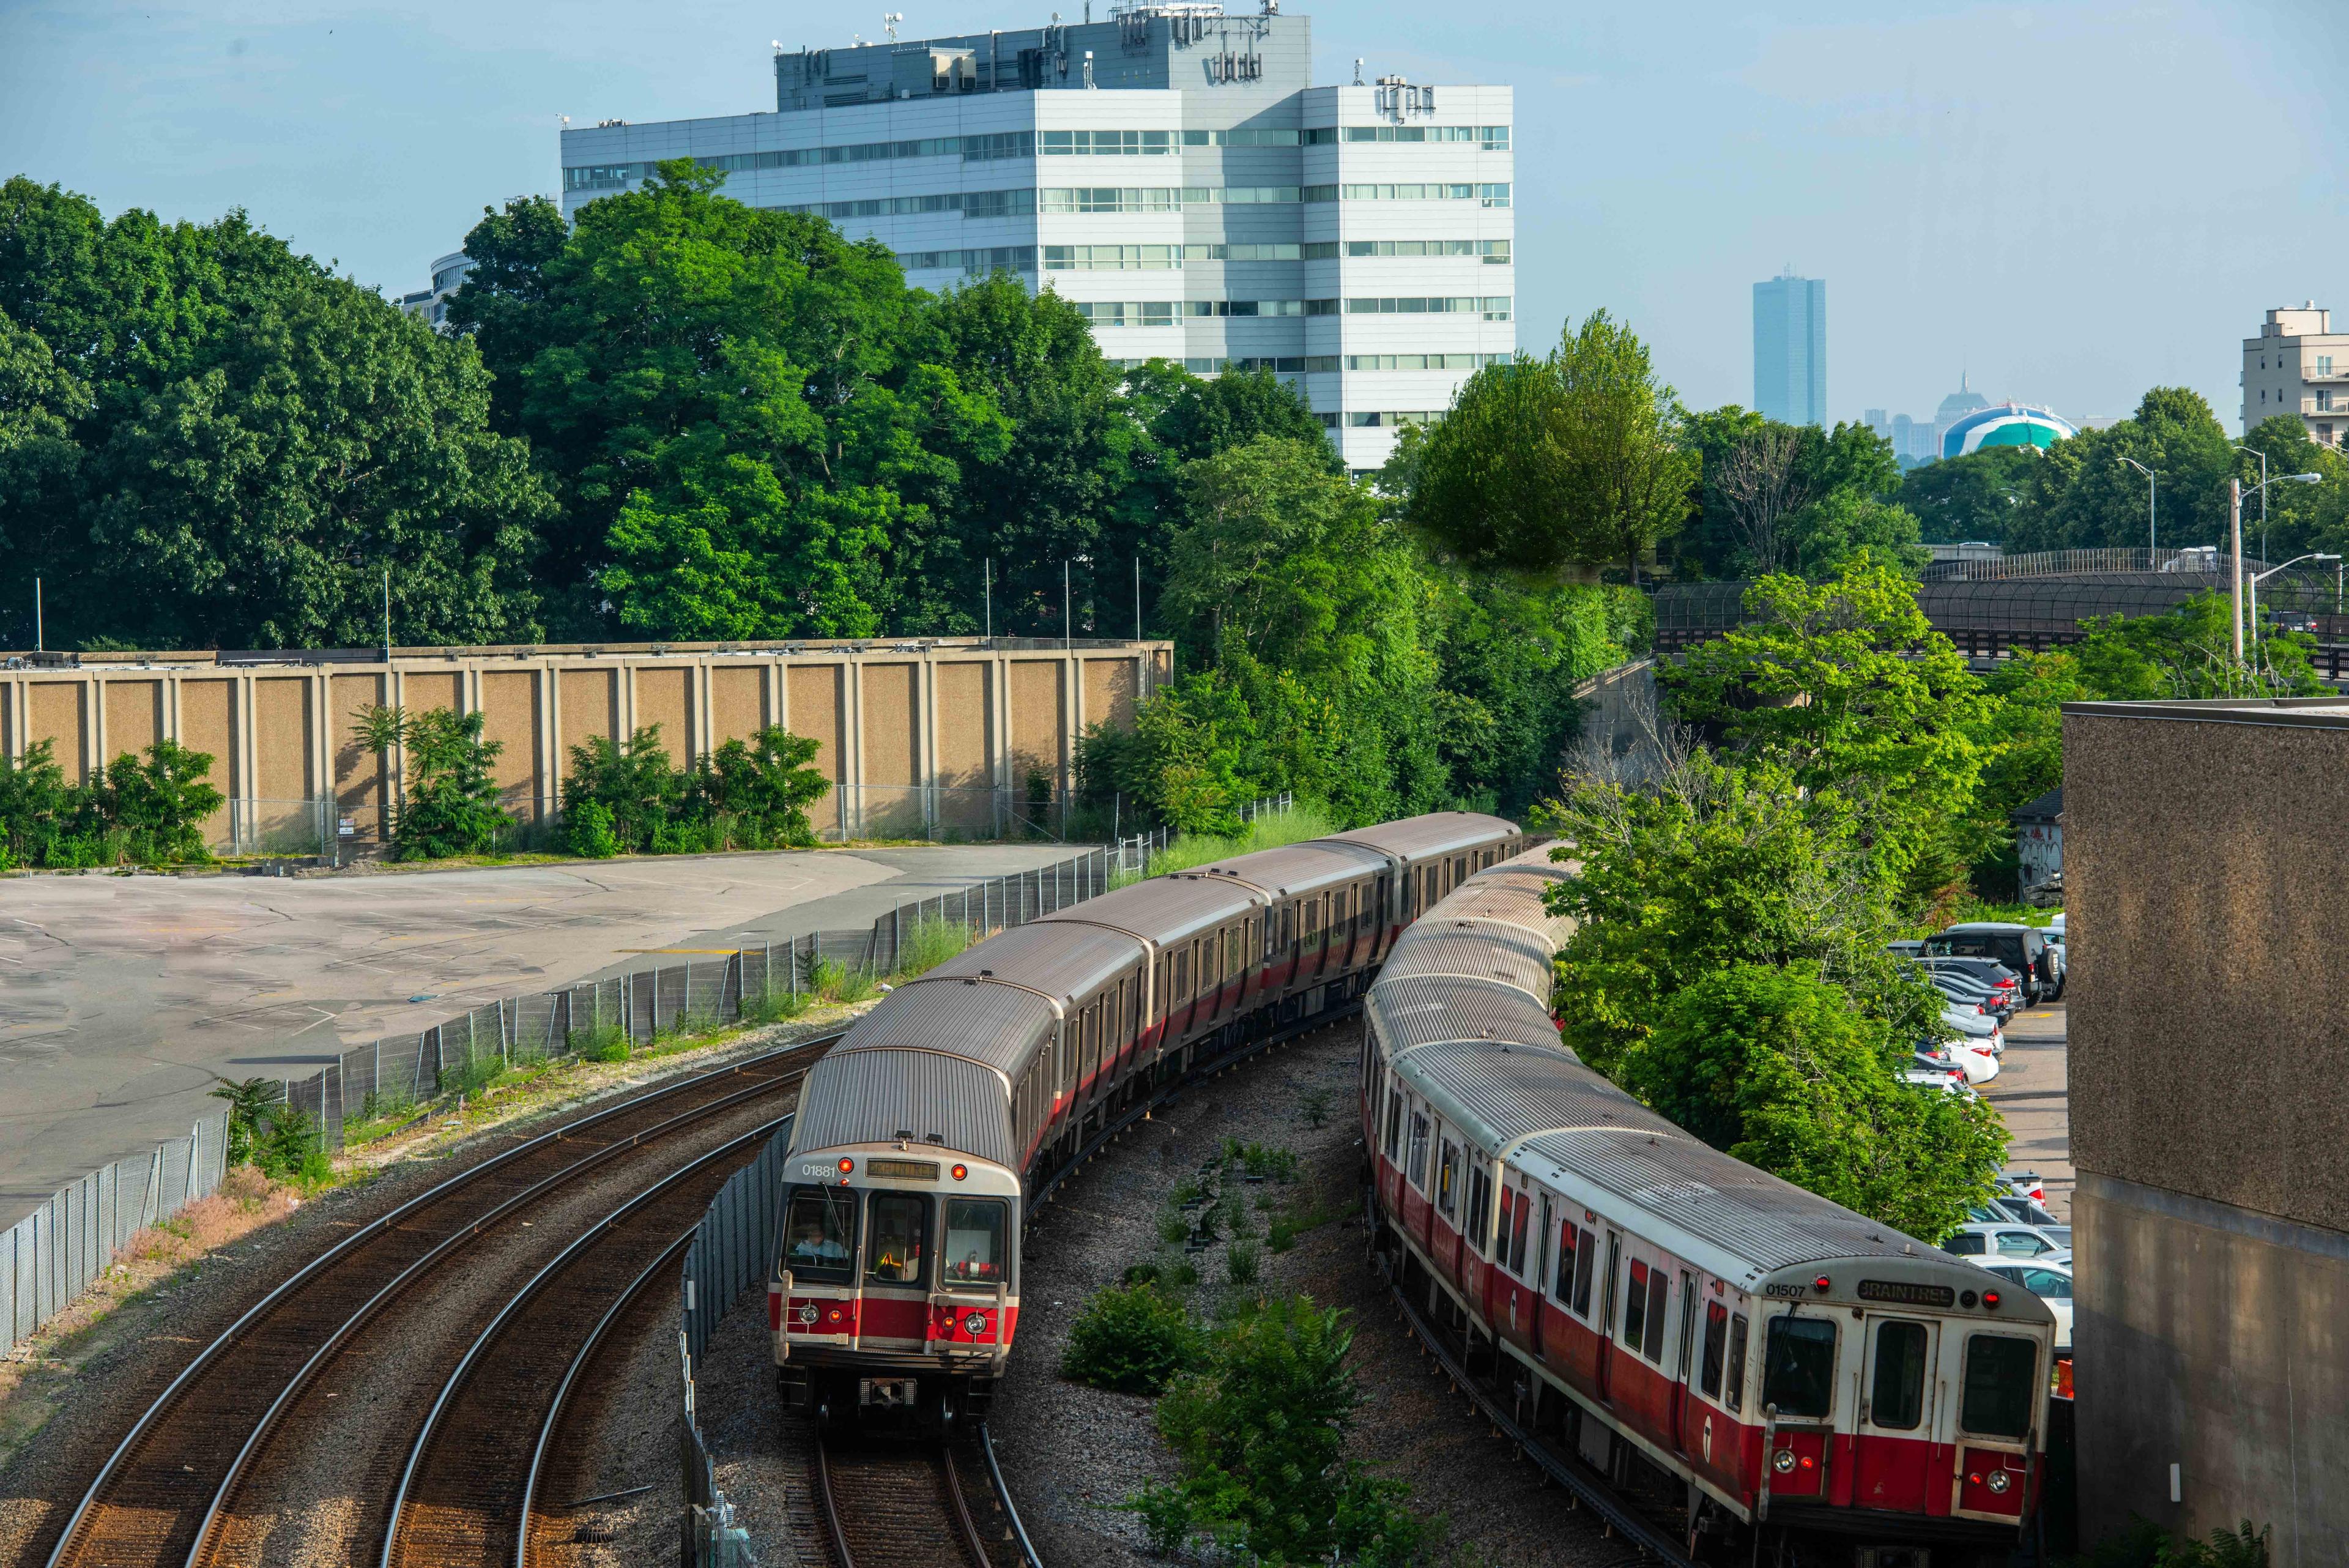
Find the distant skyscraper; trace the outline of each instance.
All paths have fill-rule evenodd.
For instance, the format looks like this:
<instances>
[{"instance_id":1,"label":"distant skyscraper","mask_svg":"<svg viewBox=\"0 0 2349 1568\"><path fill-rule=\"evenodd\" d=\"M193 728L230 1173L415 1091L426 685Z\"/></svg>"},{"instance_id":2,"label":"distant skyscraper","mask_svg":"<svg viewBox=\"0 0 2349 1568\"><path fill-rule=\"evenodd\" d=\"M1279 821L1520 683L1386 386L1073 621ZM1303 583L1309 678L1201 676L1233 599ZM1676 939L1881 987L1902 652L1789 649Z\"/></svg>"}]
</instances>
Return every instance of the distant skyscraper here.
<instances>
[{"instance_id":1,"label":"distant skyscraper","mask_svg":"<svg viewBox=\"0 0 2349 1568\"><path fill-rule=\"evenodd\" d=\"M1754 286L1754 409L1767 418L1791 424L1823 425L1826 421L1826 306L1824 280L1806 279L1789 273Z\"/></svg>"}]
</instances>

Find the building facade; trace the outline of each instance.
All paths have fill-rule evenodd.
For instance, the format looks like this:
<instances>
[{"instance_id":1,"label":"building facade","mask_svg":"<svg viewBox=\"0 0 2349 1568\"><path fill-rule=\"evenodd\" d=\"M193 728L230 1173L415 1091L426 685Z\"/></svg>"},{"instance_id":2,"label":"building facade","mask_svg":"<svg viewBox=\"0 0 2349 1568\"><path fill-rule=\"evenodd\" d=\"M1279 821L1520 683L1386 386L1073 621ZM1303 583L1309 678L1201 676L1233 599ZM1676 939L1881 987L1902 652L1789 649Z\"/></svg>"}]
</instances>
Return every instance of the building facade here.
<instances>
[{"instance_id":1,"label":"building facade","mask_svg":"<svg viewBox=\"0 0 2349 1568\"><path fill-rule=\"evenodd\" d=\"M1826 314L1825 281L1786 274L1753 286L1754 407L1764 417L1788 424L1823 426L1826 418Z\"/></svg>"},{"instance_id":2,"label":"building facade","mask_svg":"<svg viewBox=\"0 0 2349 1568\"><path fill-rule=\"evenodd\" d=\"M2349 859L2338 825L2349 799L2349 708L2326 699L2069 704L2064 709L2063 863L2067 918L2068 1091L2075 1196L2077 1473L2082 1544L2127 1528L2133 1514L2196 1538L2245 1521L2268 1529L2274 1568L2338 1563L2349 1530L2349 1143L2344 1143L2349 1055L2339 1021L2349 1010L2348 922L2337 896Z\"/></svg>"},{"instance_id":3,"label":"building facade","mask_svg":"<svg viewBox=\"0 0 2349 1568\"><path fill-rule=\"evenodd\" d=\"M1310 82L1309 17L1226 15L1216 4L1120 6L1110 21L776 53L774 111L641 125L615 121L563 132L564 211L643 183L659 161L688 156L727 173L726 193L754 206L822 213L853 237L875 236L895 251L913 285L938 290L999 270L1055 291L1086 315L1105 356L1126 366L1164 358L1202 374L1257 367L1294 379L1355 472L1382 465L1401 428L1442 413L1469 373L1515 352L1512 95L1507 88Z\"/></svg>"},{"instance_id":4,"label":"building facade","mask_svg":"<svg viewBox=\"0 0 2349 1568\"><path fill-rule=\"evenodd\" d=\"M420 316L436 329L444 324L448 300L462 284L473 266L473 261L461 251L439 257L432 265L430 286L404 295L396 303L403 312Z\"/></svg>"},{"instance_id":5,"label":"building facade","mask_svg":"<svg viewBox=\"0 0 2349 1568\"><path fill-rule=\"evenodd\" d=\"M2328 310L2309 302L2302 306L2269 308L2259 336L2243 341L2241 426L2245 434L2268 419L2283 413L2300 417L2313 440L2328 447L2341 447L2349 432L2349 333L2333 333Z\"/></svg>"}]
</instances>

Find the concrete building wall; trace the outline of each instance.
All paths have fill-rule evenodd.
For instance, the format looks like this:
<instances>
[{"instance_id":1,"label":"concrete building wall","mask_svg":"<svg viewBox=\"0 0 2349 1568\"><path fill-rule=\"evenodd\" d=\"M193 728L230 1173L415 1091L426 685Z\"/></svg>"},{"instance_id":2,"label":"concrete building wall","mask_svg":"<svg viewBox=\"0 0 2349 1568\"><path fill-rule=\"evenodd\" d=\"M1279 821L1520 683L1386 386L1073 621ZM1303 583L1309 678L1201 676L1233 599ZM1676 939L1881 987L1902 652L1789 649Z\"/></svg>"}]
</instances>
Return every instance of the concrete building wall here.
<instances>
[{"instance_id":1,"label":"concrete building wall","mask_svg":"<svg viewBox=\"0 0 2349 1568\"><path fill-rule=\"evenodd\" d=\"M217 663L210 654L88 654L71 664L0 669L0 741L12 757L46 738L68 777L169 737L212 757L210 779L229 799L212 837L314 835L329 816L347 817L362 841L384 831L386 804L397 805L404 757L379 758L357 739L358 714L380 701L424 711L482 711L484 737L503 746L492 768L507 809L524 818L554 813L571 748L595 734L615 739L654 723L677 766L773 722L818 743L814 763L836 787L814 815L819 830L915 836L944 826L967 834L999 831L1010 791L1025 801L1030 765L1064 791L1077 729L1092 722L1131 722L1136 701L1172 673L1172 649L1164 642L1003 647L952 639L918 644L805 649L796 654L675 645L657 655L648 649L398 650L391 663L289 654L280 662Z\"/></svg>"},{"instance_id":2,"label":"concrete building wall","mask_svg":"<svg viewBox=\"0 0 2349 1568\"><path fill-rule=\"evenodd\" d=\"M2070 1136L2080 1184L2074 1209L2080 1489L2084 1541L2125 1526L2132 1512L2196 1535L2244 1520L2273 1526L2277 1568L2334 1562L2349 1531L2349 1045L2339 1022L2349 1011L2349 923L2336 893L2349 871L2349 843L2338 831L2349 794L2349 706L2322 698L2290 703L2071 704L2064 714Z\"/></svg>"}]
</instances>

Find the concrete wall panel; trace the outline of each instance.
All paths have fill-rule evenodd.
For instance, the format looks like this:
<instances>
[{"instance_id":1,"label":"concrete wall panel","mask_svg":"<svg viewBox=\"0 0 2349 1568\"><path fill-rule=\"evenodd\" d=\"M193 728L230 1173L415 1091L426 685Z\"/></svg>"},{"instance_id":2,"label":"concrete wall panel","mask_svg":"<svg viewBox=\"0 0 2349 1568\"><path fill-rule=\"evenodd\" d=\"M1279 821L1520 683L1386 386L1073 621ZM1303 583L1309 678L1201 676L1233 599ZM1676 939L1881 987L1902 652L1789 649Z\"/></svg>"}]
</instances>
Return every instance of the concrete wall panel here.
<instances>
[{"instance_id":1,"label":"concrete wall panel","mask_svg":"<svg viewBox=\"0 0 2349 1568\"><path fill-rule=\"evenodd\" d=\"M406 673L402 682L402 706L409 714L420 714L437 710L463 711L462 675L454 670Z\"/></svg>"},{"instance_id":2,"label":"concrete wall panel","mask_svg":"<svg viewBox=\"0 0 2349 1568\"><path fill-rule=\"evenodd\" d=\"M360 836L373 838L381 826L381 809L388 785L388 760L359 741L359 714L384 701L382 676L338 674L329 677L327 730L337 807L341 815L354 816Z\"/></svg>"},{"instance_id":3,"label":"concrete wall panel","mask_svg":"<svg viewBox=\"0 0 2349 1568\"><path fill-rule=\"evenodd\" d=\"M616 740L618 736L614 670L562 670L557 673L560 718L558 767L568 774L571 750L595 735Z\"/></svg>"},{"instance_id":4,"label":"concrete wall panel","mask_svg":"<svg viewBox=\"0 0 2349 1568\"><path fill-rule=\"evenodd\" d=\"M840 666L794 666L786 669L788 728L792 733L819 742L812 763L834 786L832 794L811 808L810 822L819 827L840 826L843 774L841 747L842 726Z\"/></svg>"},{"instance_id":5,"label":"concrete wall panel","mask_svg":"<svg viewBox=\"0 0 2349 1568\"><path fill-rule=\"evenodd\" d=\"M917 667L910 664L865 665L863 670L864 779L868 786L907 786L922 782L919 775Z\"/></svg>"},{"instance_id":6,"label":"concrete wall panel","mask_svg":"<svg viewBox=\"0 0 2349 1568\"><path fill-rule=\"evenodd\" d=\"M45 741L50 742L52 757L69 782L86 782L86 753L88 726L87 694L81 683L71 681L36 681L27 690L27 749Z\"/></svg>"},{"instance_id":7,"label":"concrete wall panel","mask_svg":"<svg viewBox=\"0 0 2349 1568\"><path fill-rule=\"evenodd\" d=\"M526 818L533 817L541 790L537 762L541 727L538 678L528 670L493 670L481 673L481 696L484 716L483 739L502 743L502 749L492 765L492 775L501 788L501 800L505 808Z\"/></svg>"},{"instance_id":8,"label":"concrete wall panel","mask_svg":"<svg viewBox=\"0 0 2349 1568\"><path fill-rule=\"evenodd\" d=\"M311 765L307 743L310 732L312 681L302 678L270 678L254 680L253 691L256 798L274 802L295 802L310 798L317 774Z\"/></svg>"},{"instance_id":9,"label":"concrete wall panel","mask_svg":"<svg viewBox=\"0 0 2349 1568\"><path fill-rule=\"evenodd\" d=\"M1041 768L1057 779L1064 761L1062 710L1063 664L1060 659L1013 660L1009 666L1009 736L1014 774L1009 783L1016 797L1029 793L1030 772Z\"/></svg>"},{"instance_id":10,"label":"concrete wall panel","mask_svg":"<svg viewBox=\"0 0 2349 1568\"><path fill-rule=\"evenodd\" d=\"M763 667L735 664L717 666L710 670L710 750L730 740L748 740L769 721L766 714L766 672Z\"/></svg>"},{"instance_id":11,"label":"concrete wall panel","mask_svg":"<svg viewBox=\"0 0 2349 1568\"><path fill-rule=\"evenodd\" d=\"M980 789L990 785L995 727L988 696L992 665L979 662L939 663L936 672L937 754L936 770L939 784L955 789Z\"/></svg>"},{"instance_id":12,"label":"concrete wall panel","mask_svg":"<svg viewBox=\"0 0 2349 1568\"><path fill-rule=\"evenodd\" d=\"M128 754L143 760L147 751L164 738L163 688L160 680L116 680L104 683L105 762Z\"/></svg>"},{"instance_id":13,"label":"concrete wall panel","mask_svg":"<svg viewBox=\"0 0 2349 1568\"><path fill-rule=\"evenodd\" d=\"M209 754L213 759L207 779L226 797L239 793L234 777L234 683L227 680L184 680L178 685L179 740L187 749ZM224 807L220 822L226 822Z\"/></svg>"},{"instance_id":14,"label":"concrete wall panel","mask_svg":"<svg viewBox=\"0 0 2349 1568\"><path fill-rule=\"evenodd\" d=\"M658 726L658 743L667 752L673 765L683 766L698 753L697 738L692 732L691 669L681 665L651 669L639 668L635 670L635 728L641 730Z\"/></svg>"},{"instance_id":15,"label":"concrete wall panel","mask_svg":"<svg viewBox=\"0 0 2349 1568\"><path fill-rule=\"evenodd\" d=\"M1094 659L1082 661L1084 699L1083 720L1086 726L1105 722L1120 727L1132 726L1138 692L1138 673L1136 661L1127 659Z\"/></svg>"}]
</instances>

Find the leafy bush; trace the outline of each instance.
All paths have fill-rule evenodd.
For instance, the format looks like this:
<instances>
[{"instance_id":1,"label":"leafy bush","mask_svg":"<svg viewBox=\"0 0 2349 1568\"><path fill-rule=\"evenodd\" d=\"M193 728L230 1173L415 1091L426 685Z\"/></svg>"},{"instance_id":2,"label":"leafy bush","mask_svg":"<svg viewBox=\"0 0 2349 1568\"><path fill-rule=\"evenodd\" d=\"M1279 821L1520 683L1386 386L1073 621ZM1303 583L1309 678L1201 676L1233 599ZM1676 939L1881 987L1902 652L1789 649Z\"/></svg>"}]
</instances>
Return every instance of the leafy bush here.
<instances>
[{"instance_id":1,"label":"leafy bush","mask_svg":"<svg viewBox=\"0 0 2349 1568\"><path fill-rule=\"evenodd\" d=\"M1157 1424L1181 1467L1178 1480L1135 1493L1126 1504L1141 1517L1154 1550L1170 1553L1196 1536L1260 1562L1406 1564L1419 1556L1426 1528L1404 1505L1407 1488L1374 1478L1342 1454L1361 1397L1345 1362L1353 1335L1348 1314L1298 1296L1241 1310L1208 1336L1201 1367L1177 1377L1158 1407Z\"/></svg>"},{"instance_id":2,"label":"leafy bush","mask_svg":"<svg viewBox=\"0 0 2349 1568\"><path fill-rule=\"evenodd\" d=\"M761 728L748 742L731 739L686 770L676 770L661 742L658 724L636 729L625 743L597 735L571 749L571 770L563 785L563 802L574 852L600 857L616 853L689 853L800 846L814 842L806 807L830 791L829 780L810 765L821 743L773 726Z\"/></svg>"},{"instance_id":3,"label":"leafy bush","mask_svg":"<svg viewBox=\"0 0 2349 1568\"><path fill-rule=\"evenodd\" d=\"M812 1003L805 992L795 992L784 988L771 985L764 991L742 997L740 1011L741 1022L747 1025L765 1025L787 1021L803 1013Z\"/></svg>"},{"instance_id":4,"label":"leafy bush","mask_svg":"<svg viewBox=\"0 0 2349 1568\"><path fill-rule=\"evenodd\" d=\"M486 716L481 710L460 715L444 707L413 714L398 706L369 705L354 713L354 729L362 744L386 757L394 747L404 747L409 776L395 831L395 857L405 861L491 853L514 824L499 802L501 791L492 769L504 744L481 738Z\"/></svg>"},{"instance_id":5,"label":"leafy bush","mask_svg":"<svg viewBox=\"0 0 2349 1568\"><path fill-rule=\"evenodd\" d=\"M633 1044L626 1030L618 1023L598 1020L583 1028L573 1028L565 1038L569 1049L583 1060L602 1063L614 1063L626 1061L632 1054Z\"/></svg>"},{"instance_id":6,"label":"leafy bush","mask_svg":"<svg viewBox=\"0 0 2349 1568\"><path fill-rule=\"evenodd\" d=\"M1116 1392L1157 1395L1195 1356L1200 1338L1198 1327L1180 1301L1162 1291L1154 1282L1102 1289L1089 1301L1071 1329L1060 1368L1062 1377Z\"/></svg>"},{"instance_id":7,"label":"leafy bush","mask_svg":"<svg viewBox=\"0 0 2349 1568\"><path fill-rule=\"evenodd\" d=\"M1262 1255L1260 1250L1253 1241L1234 1241L1226 1249L1226 1278L1236 1287L1246 1288L1254 1286L1260 1280Z\"/></svg>"},{"instance_id":8,"label":"leafy bush","mask_svg":"<svg viewBox=\"0 0 2349 1568\"><path fill-rule=\"evenodd\" d=\"M963 921L924 916L903 933L895 972L908 979L924 973L962 952L970 945L971 934Z\"/></svg>"},{"instance_id":9,"label":"leafy bush","mask_svg":"<svg viewBox=\"0 0 2349 1568\"><path fill-rule=\"evenodd\" d=\"M30 744L21 759L0 758L0 869L16 863L59 868L198 861L212 857L201 825L222 805L225 797L207 779L214 758L166 739L146 749L143 761L126 753L98 771L89 784L70 784L54 756L50 741Z\"/></svg>"},{"instance_id":10,"label":"leafy bush","mask_svg":"<svg viewBox=\"0 0 2349 1568\"><path fill-rule=\"evenodd\" d=\"M621 853L623 846L615 830L615 820L611 810L599 801L588 799L577 801L566 808L564 819L566 846L573 855L588 858L609 858Z\"/></svg>"},{"instance_id":11,"label":"leafy bush","mask_svg":"<svg viewBox=\"0 0 2349 1568\"><path fill-rule=\"evenodd\" d=\"M874 976L862 968L847 966L835 960L818 959L812 967L810 977L811 987L817 995L830 1002L853 1004L868 999L877 992L877 983Z\"/></svg>"}]
</instances>

